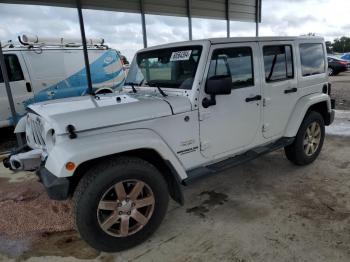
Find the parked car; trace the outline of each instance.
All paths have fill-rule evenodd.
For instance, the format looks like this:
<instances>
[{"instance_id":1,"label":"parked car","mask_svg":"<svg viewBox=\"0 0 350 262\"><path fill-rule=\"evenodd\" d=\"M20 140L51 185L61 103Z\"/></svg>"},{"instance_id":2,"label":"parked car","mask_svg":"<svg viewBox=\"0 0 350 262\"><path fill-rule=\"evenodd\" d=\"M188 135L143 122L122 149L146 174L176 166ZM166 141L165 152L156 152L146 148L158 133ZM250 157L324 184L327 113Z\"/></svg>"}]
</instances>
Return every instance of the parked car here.
<instances>
[{"instance_id":1,"label":"parked car","mask_svg":"<svg viewBox=\"0 0 350 262\"><path fill-rule=\"evenodd\" d=\"M337 75L342 72L344 72L348 70L350 70L350 62L349 62L345 60L334 57L329 56L327 57L328 61L328 74L329 76L333 76Z\"/></svg>"},{"instance_id":2,"label":"parked car","mask_svg":"<svg viewBox=\"0 0 350 262\"><path fill-rule=\"evenodd\" d=\"M343 54L340 58L347 61L350 61L350 53L347 53Z\"/></svg>"},{"instance_id":3,"label":"parked car","mask_svg":"<svg viewBox=\"0 0 350 262\"><path fill-rule=\"evenodd\" d=\"M330 125L334 119L326 66L326 47L323 38L307 37L264 37L259 38L226 38L190 41L170 44L147 48L137 52L132 62L123 90L118 93L86 97L69 98L57 101L47 101L29 106L31 112L18 123L15 133L24 133L29 147L20 150L4 160L4 165L13 170L36 170L50 197L57 200L63 200L72 197L75 205L75 222L82 238L94 248L109 252L118 251L132 247L144 241L158 228L166 213L170 196L181 205L184 201L182 187L198 179L234 166L283 147L288 160L300 166L312 163L319 156L325 137L325 126Z\"/></svg>"},{"instance_id":4,"label":"parked car","mask_svg":"<svg viewBox=\"0 0 350 262\"><path fill-rule=\"evenodd\" d=\"M49 38L42 38L24 35L19 39L22 45L16 46L11 44L3 48L12 93L17 113L23 116L26 112L26 107L31 104L37 102L61 98L85 95L87 89L85 67L81 44L79 39ZM89 46L88 50L90 62L90 68L94 91L97 93L113 92L114 89L122 87L125 77L120 57L117 51L104 45L103 39L88 39ZM2 75L0 69L0 127L12 125L12 119L6 91Z\"/></svg>"}]
</instances>

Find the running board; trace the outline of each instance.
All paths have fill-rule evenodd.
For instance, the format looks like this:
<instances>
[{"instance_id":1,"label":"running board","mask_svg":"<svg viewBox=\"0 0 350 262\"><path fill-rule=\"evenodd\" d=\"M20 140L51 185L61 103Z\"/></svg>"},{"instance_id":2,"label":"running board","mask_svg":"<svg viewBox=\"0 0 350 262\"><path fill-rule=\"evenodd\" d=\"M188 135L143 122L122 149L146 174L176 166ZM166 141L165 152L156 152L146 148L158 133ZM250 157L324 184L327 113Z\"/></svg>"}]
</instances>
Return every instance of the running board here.
<instances>
[{"instance_id":1,"label":"running board","mask_svg":"<svg viewBox=\"0 0 350 262\"><path fill-rule=\"evenodd\" d=\"M185 185L190 184L196 180L203 177L214 174L227 169L234 167L238 165L254 159L261 155L271 152L286 146L292 144L295 137L291 138L284 137L271 144L254 148L244 153L224 160L210 165L193 169L187 172L188 177L181 182Z\"/></svg>"}]
</instances>

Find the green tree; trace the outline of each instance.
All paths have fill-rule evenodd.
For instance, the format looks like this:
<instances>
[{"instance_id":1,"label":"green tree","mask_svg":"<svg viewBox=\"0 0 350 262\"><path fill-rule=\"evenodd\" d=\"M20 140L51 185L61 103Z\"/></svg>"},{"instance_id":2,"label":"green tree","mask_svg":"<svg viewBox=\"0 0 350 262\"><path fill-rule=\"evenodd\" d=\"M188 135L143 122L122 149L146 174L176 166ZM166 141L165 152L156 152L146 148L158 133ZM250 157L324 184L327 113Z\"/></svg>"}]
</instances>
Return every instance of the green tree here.
<instances>
[{"instance_id":1,"label":"green tree","mask_svg":"<svg viewBox=\"0 0 350 262\"><path fill-rule=\"evenodd\" d=\"M332 48L333 52L337 52L342 53L350 52L350 38L345 36L340 37L342 38L338 38L334 39L334 41L332 45Z\"/></svg>"}]
</instances>

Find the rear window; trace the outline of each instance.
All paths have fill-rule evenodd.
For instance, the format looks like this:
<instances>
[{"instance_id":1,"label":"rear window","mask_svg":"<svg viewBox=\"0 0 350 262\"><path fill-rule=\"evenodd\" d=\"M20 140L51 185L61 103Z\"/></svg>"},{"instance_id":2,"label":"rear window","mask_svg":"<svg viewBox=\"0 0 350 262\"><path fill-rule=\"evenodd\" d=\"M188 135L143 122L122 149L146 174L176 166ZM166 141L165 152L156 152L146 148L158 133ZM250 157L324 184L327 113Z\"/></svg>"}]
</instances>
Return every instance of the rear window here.
<instances>
[{"instance_id":1,"label":"rear window","mask_svg":"<svg viewBox=\"0 0 350 262\"><path fill-rule=\"evenodd\" d=\"M24 79L23 73L19 62L17 57L18 56L10 54L12 55L5 55L5 62L9 79L10 82L15 81L19 81ZM0 67L0 83L4 82L4 81L3 77L2 72Z\"/></svg>"},{"instance_id":2,"label":"rear window","mask_svg":"<svg viewBox=\"0 0 350 262\"><path fill-rule=\"evenodd\" d=\"M266 82L282 81L294 78L292 48L290 45L277 45L275 46L264 46L263 51L264 64L265 72L265 78Z\"/></svg>"},{"instance_id":3,"label":"rear window","mask_svg":"<svg viewBox=\"0 0 350 262\"><path fill-rule=\"evenodd\" d=\"M307 43L305 44L300 44L300 55L301 61L302 75L305 76L320 74L325 72L325 58L323 46L321 43L314 44L312 43Z\"/></svg>"}]
</instances>

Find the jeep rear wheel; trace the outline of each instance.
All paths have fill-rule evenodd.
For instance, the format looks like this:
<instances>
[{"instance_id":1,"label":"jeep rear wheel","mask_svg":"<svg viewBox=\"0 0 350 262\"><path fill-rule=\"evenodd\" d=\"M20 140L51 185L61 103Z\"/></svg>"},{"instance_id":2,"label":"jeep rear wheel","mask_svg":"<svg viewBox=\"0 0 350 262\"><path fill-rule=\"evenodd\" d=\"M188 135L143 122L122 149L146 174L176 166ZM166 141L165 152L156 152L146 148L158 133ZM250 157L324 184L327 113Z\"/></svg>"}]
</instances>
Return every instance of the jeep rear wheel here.
<instances>
[{"instance_id":1,"label":"jeep rear wheel","mask_svg":"<svg viewBox=\"0 0 350 262\"><path fill-rule=\"evenodd\" d=\"M288 159L294 163L298 165L305 165L309 164L315 160L319 154L322 148L324 140L325 134L325 126L323 117L318 112L310 111L305 117L300 127L296 137L293 143L285 148L285 153Z\"/></svg>"},{"instance_id":2,"label":"jeep rear wheel","mask_svg":"<svg viewBox=\"0 0 350 262\"><path fill-rule=\"evenodd\" d=\"M167 209L169 198L167 188L167 183L157 169L149 163L141 159L135 158L123 158L125 157L104 162L92 168L80 181L74 196L75 208L75 219L77 228L82 238L89 244L96 249L103 251L110 252L120 251L134 246L144 241L157 229L165 215Z\"/></svg>"}]
</instances>

